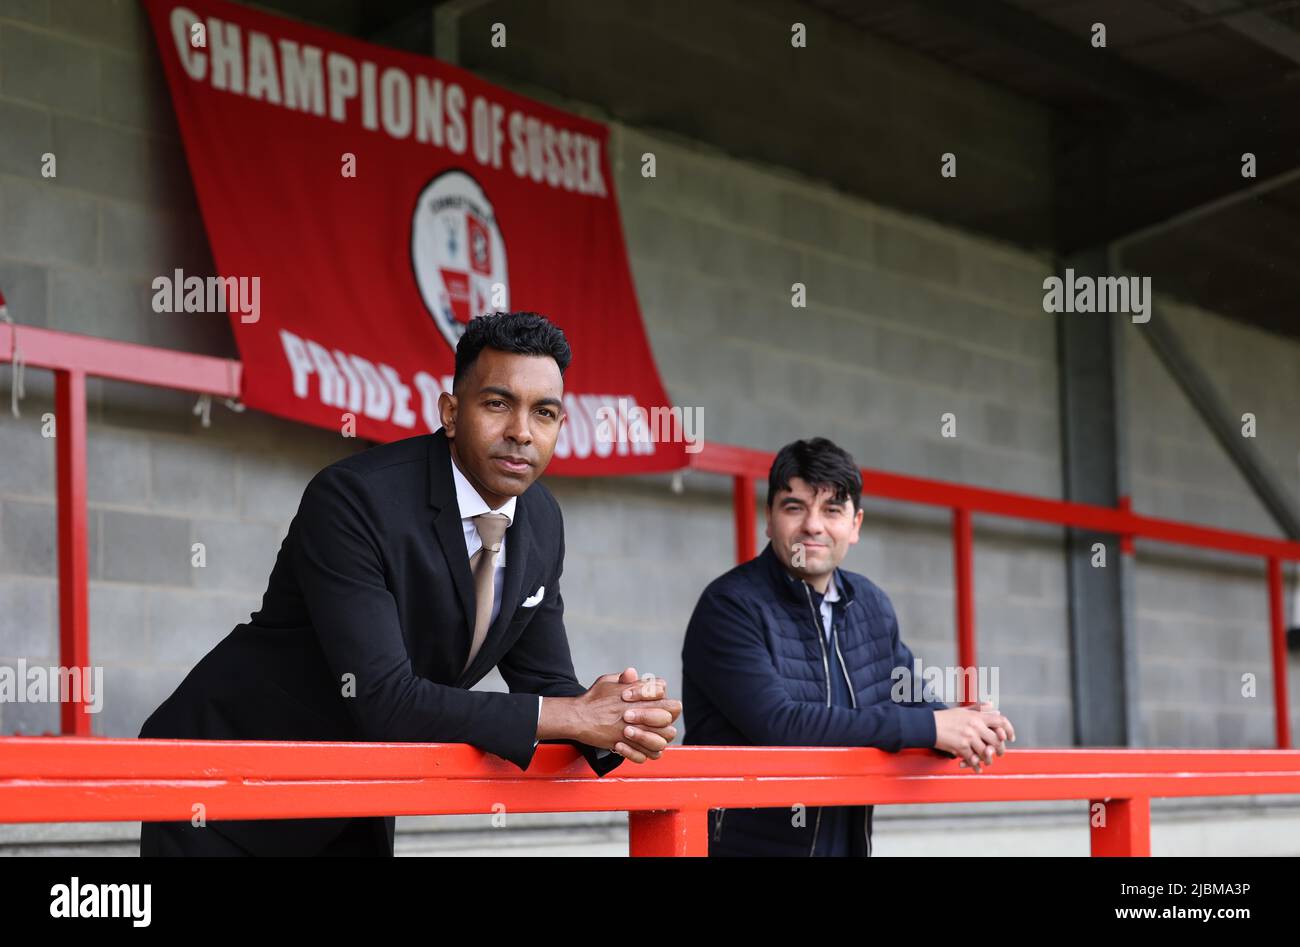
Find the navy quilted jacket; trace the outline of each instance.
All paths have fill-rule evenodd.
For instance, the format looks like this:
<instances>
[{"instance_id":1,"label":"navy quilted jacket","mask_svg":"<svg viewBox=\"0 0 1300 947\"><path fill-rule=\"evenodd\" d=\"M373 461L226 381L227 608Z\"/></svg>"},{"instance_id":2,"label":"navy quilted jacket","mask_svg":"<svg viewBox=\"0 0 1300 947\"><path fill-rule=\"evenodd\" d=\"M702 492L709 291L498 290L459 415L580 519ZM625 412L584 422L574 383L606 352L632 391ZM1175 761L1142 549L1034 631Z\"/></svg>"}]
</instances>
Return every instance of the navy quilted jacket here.
<instances>
[{"instance_id":1,"label":"navy quilted jacket","mask_svg":"<svg viewBox=\"0 0 1300 947\"><path fill-rule=\"evenodd\" d=\"M768 543L758 557L734 568L705 587L688 626L683 647L683 719L686 745L827 746L869 746L893 752L907 747L932 748L936 738L933 711L948 706L939 702L896 703L890 699L894 667L913 668L913 655L900 638L897 619L886 593L863 576L837 569L836 581L847 596L834 611L830 647L807 584L789 575ZM829 808L808 807L801 826L790 808L710 810L710 855L810 855L816 845L817 830ZM837 807L852 823L853 855L870 855L871 806ZM852 707L830 706L830 676L839 673L849 682Z\"/></svg>"}]
</instances>

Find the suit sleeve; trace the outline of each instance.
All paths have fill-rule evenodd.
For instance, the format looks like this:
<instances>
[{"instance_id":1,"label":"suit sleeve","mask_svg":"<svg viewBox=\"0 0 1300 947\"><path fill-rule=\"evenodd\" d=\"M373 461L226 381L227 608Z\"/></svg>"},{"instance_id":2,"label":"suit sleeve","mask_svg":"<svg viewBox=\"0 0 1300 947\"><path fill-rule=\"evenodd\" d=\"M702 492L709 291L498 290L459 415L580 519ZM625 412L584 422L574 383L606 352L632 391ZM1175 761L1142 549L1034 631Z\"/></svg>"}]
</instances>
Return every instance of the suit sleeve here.
<instances>
[{"instance_id":1,"label":"suit sleeve","mask_svg":"<svg viewBox=\"0 0 1300 947\"><path fill-rule=\"evenodd\" d=\"M401 629L396 602L388 586L382 548L374 526L379 520L359 477L344 467L326 467L308 484L292 526L291 559L308 614L332 673L342 688L346 675L354 675L355 696L345 699L363 742L438 742L472 744L525 768L533 754L538 708L534 696L470 691L433 682L414 673Z\"/></svg>"},{"instance_id":2,"label":"suit sleeve","mask_svg":"<svg viewBox=\"0 0 1300 947\"><path fill-rule=\"evenodd\" d=\"M892 751L915 747L932 747L936 736L932 710L890 703L864 708L840 707L793 699L776 668L765 641L763 618L757 605L738 592L714 585L705 590L689 622L683 649L683 673L708 694L717 709L755 746L867 746Z\"/></svg>"},{"instance_id":3,"label":"suit sleeve","mask_svg":"<svg viewBox=\"0 0 1300 947\"><path fill-rule=\"evenodd\" d=\"M537 611L517 641L498 663L498 669L512 694L532 694L547 697L572 697L582 695L587 689L576 679L564 624L564 606L560 585L565 550L562 518L557 504L554 509L554 519L558 533L559 553L552 579L548 583L543 601L536 606ZM597 775L603 775L618 766L625 758L573 740L549 740L544 742L564 743L577 747Z\"/></svg>"}]
</instances>

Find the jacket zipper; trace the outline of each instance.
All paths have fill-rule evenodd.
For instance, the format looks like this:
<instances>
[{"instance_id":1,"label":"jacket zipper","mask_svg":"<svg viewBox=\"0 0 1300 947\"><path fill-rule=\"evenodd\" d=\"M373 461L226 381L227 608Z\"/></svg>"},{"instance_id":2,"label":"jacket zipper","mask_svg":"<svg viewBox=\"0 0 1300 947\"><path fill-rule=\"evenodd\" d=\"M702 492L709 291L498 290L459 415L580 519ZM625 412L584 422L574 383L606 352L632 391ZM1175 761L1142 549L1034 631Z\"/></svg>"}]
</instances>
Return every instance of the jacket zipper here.
<instances>
[{"instance_id":1,"label":"jacket zipper","mask_svg":"<svg viewBox=\"0 0 1300 947\"><path fill-rule=\"evenodd\" d=\"M842 652L838 646L838 640L837 629L832 624L832 634L836 653L850 693L854 708L857 708L856 696L843 659ZM867 807L864 820L864 840L866 845L867 857L871 857L872 846L870 816L871 807ZM848 603L846 601L846 613Z\"/></svg>"},{"instance_id":2,"label":"jacket zipper","mask_svg":"<svg viewBox=\"0 0 1300 947\"><path fill-rule=\"evenodd\" d=\"M817 639L821 648L826 688L826 703L828 707L832 706L829 663L824 636L824 630L818 620L817 613L811 598L811 592L806 583L801 583L804 587ZM823 807L818 807L818 813L812 843L808 857L813 857L821 821Z\"/></svg>"},{"instance_id":3,"label":"jacket zipper","mask_svg":"<svg viewBox=\"0 0 1300 947\"><path fill-rule=\"evenodd\" d=\"M856 695L839 647L837 629L832 621L831 635L834 649L850 695L853 707L857 709ZM864 815L864 840L867 851L867 857L871 857L872 844L870 832L870 820ZM830 705L829 696L829 680L828 683L828 706ZM811 596L808 592L808 599L811 608ZM819 808L819 821L821 812Z\"/></svg>"},{"instance_id":4,"label":"jacket zipper","mask_svg":"<svg viewBox=\"0 0 1300 947\"><path fill-rule=\"evenodd\" d=\"M856 695L843 658L842 652L839 648L837 630L832 622L832 637L835 651L851 697L853 707L857 709ZM864 818L864 839L867 850L867 857L871 856L871 842L869 821Z\"/></svg>"},{"instance_id":5,"label":"jacket zipper","mask_svg":"<svg viewBox=\"0 0 1300 947\"><path fill-rule=\"evenodd\" d=\"M832 622L832 638L836 654L848 689L850 694L853 708L857 709L856 696L843 659L842 653L838 646L838 641L837 630Z\"/></svg>"}]
</instances>

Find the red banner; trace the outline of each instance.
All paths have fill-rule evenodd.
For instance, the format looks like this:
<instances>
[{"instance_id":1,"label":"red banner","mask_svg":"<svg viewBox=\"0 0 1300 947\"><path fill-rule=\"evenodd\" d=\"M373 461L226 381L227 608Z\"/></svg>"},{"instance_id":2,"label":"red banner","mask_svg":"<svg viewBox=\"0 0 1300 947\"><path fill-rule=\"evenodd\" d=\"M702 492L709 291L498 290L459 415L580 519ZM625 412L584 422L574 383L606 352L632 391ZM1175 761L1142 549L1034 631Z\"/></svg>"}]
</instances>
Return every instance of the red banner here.
<instances>
[{"instance_id":1,"label":"red banner","mask_svg":"<svg viewBox=\"0 0 1300 947\"><path fill-rule=\"evenodd\" d=\"M532 310L544 314L565 331L575 356L565 378L567 415L549 471L570 474L627 473L681 468L686 450L667 413L668 402L646 338L629 269L608 158L606 127L501 89L441 61L394 51L216 0L144 0L153 24L220 281L174 272L155 281L154 308L168 312L227 308L244 365L243 402L263 411L339 431L353 420L357 436L385 442L435 430L438 392L450 388L456 342L471 316L498 310Z\"/></svg>"}]
</instances>

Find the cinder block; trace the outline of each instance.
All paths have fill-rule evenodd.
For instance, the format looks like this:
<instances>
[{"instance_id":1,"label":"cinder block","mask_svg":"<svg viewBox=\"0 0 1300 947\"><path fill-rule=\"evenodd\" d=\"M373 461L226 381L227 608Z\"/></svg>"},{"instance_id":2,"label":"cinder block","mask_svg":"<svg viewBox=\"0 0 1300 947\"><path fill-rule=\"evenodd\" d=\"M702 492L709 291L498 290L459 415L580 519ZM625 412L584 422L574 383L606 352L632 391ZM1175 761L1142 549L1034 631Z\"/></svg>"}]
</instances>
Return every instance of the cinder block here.
<instances>
[{"instance_id":1,"label":"cinder block","mask_svg":"<svg viewBox=\"0 0 1300 947\"><path fill-rule=\"evenodd\" d=\"M154 315L149 308L150 295L144 281L124 279L112 272L68 267L53 268L51 279L51 307L50 328L61 331L140 343L147 343L150 321L165 318L189 318L189 314L171 315Z\"/></svg>"},{"instance_id":2,"label":"cinder block","mask_svg":"<svg viewBox=\"0 0 1300 947\"><path fill-rule=\"evenodd\" d=\"M153 137L128 129L68 115L56 114L53 118L54 153L58 156L58 182L77 189L120 199L144 202L156 206L193 207L193 195L183 154L179 142Z\"/></svg>"},{"instance_id":3,"label":"cinder block","mask_svg":"<svg viewBox=\"0 0 1300 947\"><path fill-rule=\"evenodd\" d=\"M0 705L0 733L8 735L42 735L47 734L58 735L60 731L60 717L59 704L55 702L6 702Z\"/></svg>"},{"instance_id":4,"label":"cinder block","mask_svg":"<svg viewBox=\"0 0 1300 947\"><path fill-rule=\"evenodd\" d=\"M191 525L188 519L104 509L101 513L103 524L103 578L113 581L190 587L193 583L191 560Z\"/></svg>"},{"instance_id":5,"label":"cinder block","mask_svg":"<svg viewBox=\"0 0 1300 947\"><path fill-rule=\"evenodd\" d=\"M761 245L756 241L750 240L733 230L707 221L696 221L692 229L696 245L693 257L693 269L713 279L741 282L746 282L746 257L763 252Z\"/></svg>"},{"instance_id":6,"label":"cinder block","mask_svg":"<svg viewBox=\"0 0 1300 947\"><path fill-rule=\"evenodd\" d=\"M12 577L0 577L0 601L5 602L0 630L0 655L8 659L45 657L57 654L59 648L57 623L56 586L52 580Z\"/></svg>"},{"instance_id":7,"label":"cinder block","mask_svg":"<svg viewBox=\"0 0 1300 947\"><path fill-rule=\"evenodd\" d=\"M98 97L89 91L96 88L99 78L99 52L94 46L11 24L4 24L0 29L0 84L7 98L25 100L75 114L93 116L98 112Z\"/></svg>"},{"instance_id":8,"label":"cinder block","mask_svg":"<svg viewBox=\"0 0 1300 947\"><path fill-rule=\"evenodd\" d=\"M790 298L792 284L803 277L803 266L805 255L795 249L772 241L754 240L746 242L742 258L742 270L736 282L745 287L766 291L770 286L772 292L784 292Z\"/></svg>"},{"instance_id":9,"label":"cinder block","mask_svg":"<svg viewBox=\"0 0 1300 947\"><path fill-rule=\"evenodd\" d=\"M877 362L882 371L936 387L965 391L973 357L969 349L926 336L921 336L902 331L892 331L882 327L875 333Z\"/></svg>"},{"instance_id":10,"label":"cinder block","mask_svg":"<svg viewBox=\"0 0 1300 947\"><path fill-rule=\"evenodd\" d=\"M205 276L214 273L215 269L197 210L164 210L136 205L106 202L102 214L104 233L104 264L117 271L141 278L149 292L147 301L151 303L154 292L151 287L152 281L159 276L173 277L175 268L183 270L186 276L195 275ZM196 313L173 313L169 316L175 320L192 319Z\"/></svg>"},{"instance_id":11,"label":"cinder block","mask_svg":"<svg viewBox=\"0 0 1300 947\"><path fill-rule=\"evenodd\" d=\"M835 250L835 220L841 213L829 202L812 196L801 189L783 188L779 194L779 236L784 240L824 250Z\"/></svg>"},{"instance_id":12,"label":"cinder block","mask_svg":"<svg viewBox=\"0 0 1300 947\"><path fill-rule=\"evenodd\" d=\"M49 23L50 13L49 8L50 4L49 0L0 0L0 19L20 20L42 25Z\"/></svg>"},{"instance_id":13,"label":"cinder block","mask_svg":"<svg viewBox=\"0 0 1300 947\"><path fill-rule=\"evenodd\" d=\"M1026 718L1032 720L1033 736L1029 745L1039 747L1070 747L1074 745L1071 705L1068 695L1065 700L1055 701L1039 706ZM1020 730L1017 724L1017 746L1021 743L1019 736ZM1011 717L1014 726L1017 718Z\"/></svg>"},{"instance_id":14,"label":"cinder block","mask_svg":"<svg viewBox=\"0 0 1300 947\"><path fill-rule=\"evenodd\" d=\"M108 582L92 582L90 586L89 615L91 662L98 665L144 664L150 654L146 602L147 589L136 585Z\"/></svg>"},{"instance_id":15,"label":"cinder block","mask_svg":"<svg viewBox=\"0 0 1300 947\"><path fill-rule=\"evenodd\" d=\"M197 436L188 438L161 437L154 440L151 457L153 500L156 509L194 514L234 514L236 509L235 496L235 462L229 451L220 443L210 443Z\"/></svg>"},{"instance_id":16,"label":"cinder block","mask_svg":"<svg viewBox=\"0 0 1300 947\"><path fill-rule=\"evenodd\" d=\"M131 0L56 0L51 9L51 23L57 30L86 38L91 41L127 51L133 55L148 55L152 52L153 36L142 5Z\"/></svg>"},{"instance_id":17,"label":"cinder block","mask_svg":"<svg viewBox=\"0 0 1300 947\"><path fill-rule=\"evenodd\" d=\"M1027 404L1049 411L1053 410L1059 397L1056 387L1056 371L1054 366L1011 358L1002 358L986 353L982 353L970 361L966 382L966 388L991 400L1010 405Z\"/></svg>"},{"instance_id":18,"label":"cinder block","mask_svg":"<svg viewBox=\"0 0 1300 947\"><path fill-rule=\"evenodd\" d=\"M157 134L169 139L179 139L179 132L160 61L153 49L138 50L141 55L119 55L106 51L102 52L101 114L106 121Z\"/></svg>"},{"instance_id":19,"label":"cinder block","mask_svg":"<svg viewBox=\"0 0 1300 947\"><path fill-rule=\"evenodd\" d=\"M956 247L952 242L934 237L917 229L889 221L876 221L873 240L876 261L880 266L921 280L955 286L959 281L959 262Z\"/></svg>"},{"instance_id":20,"label":"cinder block","mask_svg":"<svg viewBox=\"0 0 1300 947\"><path fill-rule=\"evenodd\" d=\"M233 596L222 594L208 594L177 590L153 589L148 592L147 601L151 639L151 659L159 667L191 668L239 624L247 622L252 612L260 608L260 595Z\"/></svg>"},{"instance_id":21,"label":"cinder block","mask_svg":"<svg viewBox=\"0 0 1300 947\"><path fill-rule=\"evenodd\" d=\"M0 573L48 577L57 576L56 508L50 503L9 500L0 504ZM99 566L97 552L99 522L92 510L87 521L89 568L91 577L97 576Z\"/></svg>"},{"instance_id":22,"label":"cinder block","mask_svg":"<svg viewBox=\"0 0 1300 947\"><path fill-rule=\"evenodd\" d=\"M131 430L96 424L89 425L87 437L87 480L88 498L91 503L130 506L147 509L150 499L150 442L147 436Z\"/></svg>"},{"instance_id":23,"label":"cinder block","mask_svg":"<svg viewBox=\"0 0 1300 947\"><path fill-rule=\"evenodd\" d=\"M323 464L316 466L297 456L286 458L241 452L236 457L238 473L238 511L241 519L267 521L274 523L281 538L286 532L281 524L287 525L296 514L306 485Z\"/></svg>"},{"instance_id":24,"label":"cinder block","mask_svg":"<svg viewBox=\"0 0 1300 947\"><path fill-rule=\"evenodd\" d=\"M109 379L95 379L100 405L99 413L91 417L97 422L118 427L188 436L192 435L200 424L192 411L198 397L191 392L162 389ZM213 418L219 418L219 410L214 404Z\"/></svg>"},{"instance_id":25,"label":"cinder block","mask_svg":"<svg viewBox=\"0 0 1300 947\"><path fill-rule=\"evenodd\" d=\"M68 263L91 265L96 262L96 209L93 201L85 197L63 193L54 184L25 182L11 179L0 182L0 211L4 213L5 226L0 229L0 255L36 263Z\"/></svg>"},{"instance_id":26,"label":"cinder block","mask_svg":"<svg viewBox=\"0 0 1300 947\"><path fill-rule=\"evenodd\" d=\"M39 417L27 412L19 419L14 419L7 409L0 416L0 457L5 458L0 465L0 493L32 497L53 498L55 485L54 457L55 445L53 439L42 437Z\"/></svg>"},{"instance_id":27,"label":"cinder block","mask_svg":"<svg viewBox=\"0 0 1300 947\"><path fill-rule=\"evenodd\" d=\"M146 343L156 347L237 360L239 355L234 339L228 315L220 313L193 313L163 314L152 315L148 322L149 334Z\"/></svg>"},{"instance_id":28,"label":"cinder block","mask_svg":"<svg viewBox=\"0 0 1300 947\"><path fill-rule=\"evenodd\" d=\"M657 206L643 203L630 203L623 212L626 245L631 253L676 269L693 269L696 244L694 221L671 213Z\"/></svg>"},{"instance_id":29,"label":"cinder block","mask_svg":"<svg viewBox=\"0 0 1300 947\"><path fill-rule=\"evenodd\" d=\"M11 261L0 261L0 288L4 293L10 318L17 324L44 327L48 325L49 292L48 269L43 266Z\"/></svg>"},{"instance_id":30,"label":"cinder block","mask_svg":"<svg viewBox=\"0 0 1300 947\"><path fill-rule=\"evenodd\" d=\"M6 131L0 139L0 172L25 177L41 179L42 156L52 150L51 120L47 111L16 102L0 101L0 126Z\"/></svg>"},{"instance_id":31,"label":"cinder block","mask_svg":"<svg viewBox=\"0 0 1300 947\"><path fill-rule=\"evenodd\" d=\"M570 550L586 557L612 557L622 555L628 532L627 514L624 504L609 497L600 502L570 500L565 503L564 510L566 554Z\"/></svg>"},{"instance_id":32,"label":"cinder block","mask_svg":"<svg viewBox=\"0 0 1300 947\"><path fill-rule=\"evenodd\" d=\"M145 721L170 694L179 682L175 670L117 666L109 666L104 668L103 687L104 694L102 709L92 720L92 728L95 736L127 738L137 737Z\"/></svg>"},{"instance_id":33,"label":"cinder block","mask_svg":"<svg viewBox=\"0 0 1300 947\"><path fill-rule=\"evenodd\" d=\"M969 241L962 244L961 263L961 283L964 288L984 301L1002 308L1044 315L1043 304L1045 293L1043 282L1055 272L1048 261L1039 261L1027 255L1008 256L990 252L987 245L977 241Z\"/></svg>"},{"instance_id":34,"label":"cinder block","mask_svg":"<svg viewBox=\"0 0 1300 947\"><path fill-rule=\"evenodd\" d=\"M194 587L206 590L240 590L256 596L264 590L281 545L279 530L268 525L230 520L194 519L193 524L193 540L204 544L206 566L193 569Z\"/></svg>"}]
</instances>

